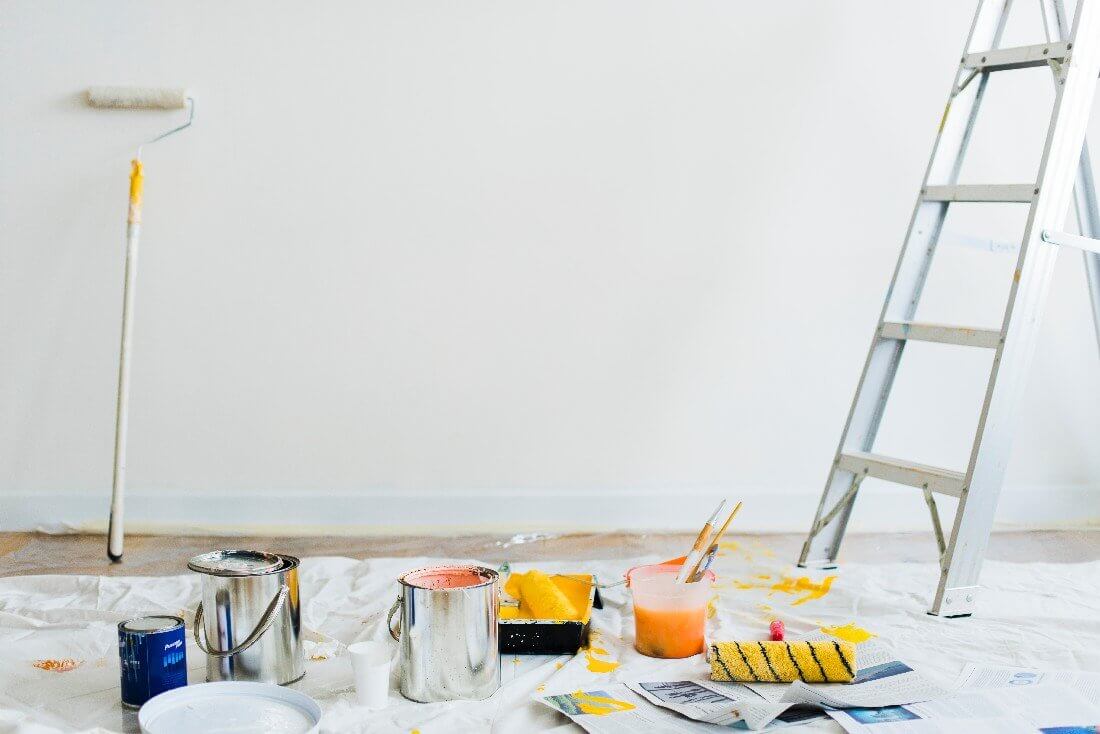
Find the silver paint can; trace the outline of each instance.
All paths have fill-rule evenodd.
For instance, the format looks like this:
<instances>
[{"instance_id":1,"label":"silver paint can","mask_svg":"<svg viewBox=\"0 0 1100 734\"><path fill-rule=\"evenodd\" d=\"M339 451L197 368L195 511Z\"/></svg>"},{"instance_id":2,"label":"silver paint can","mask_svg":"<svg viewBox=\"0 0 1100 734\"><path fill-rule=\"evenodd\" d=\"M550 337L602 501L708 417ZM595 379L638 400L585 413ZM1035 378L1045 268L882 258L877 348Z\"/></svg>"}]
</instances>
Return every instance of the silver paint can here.
<instances>
[{"instance_id":1,"label":"silver paint can","mask_svg":"<svg viewBox=\"0 0 1100 734\"><path fill-rule=\"evenodd\" d=\"M197 609L193 633L197 645L207 656L207 681L250 681L288 685L305 675L305 659L301 633L298 571L299 559L292 556L244 550L224 550L195 556L188 564L188 568L203 575L201 601Z\"/></svg>"},{"instance_id":2,"label":"silver paint can","mask_svg":"<svg viewBox=\"0 0 1100 734\"><path fill-rule=\"evenodd\" d=\"M400 594L390 610L387 620L391 636L400 643L399 664L400 690L405 697L418 702L436 702L463 699L485 700L500 686L500 668L498 642L498 573L485 567L460 565L428 568L408 572L399 578ZM400 611L398 629L393 628L393 618Z\"/></svg>"}]
</instances>

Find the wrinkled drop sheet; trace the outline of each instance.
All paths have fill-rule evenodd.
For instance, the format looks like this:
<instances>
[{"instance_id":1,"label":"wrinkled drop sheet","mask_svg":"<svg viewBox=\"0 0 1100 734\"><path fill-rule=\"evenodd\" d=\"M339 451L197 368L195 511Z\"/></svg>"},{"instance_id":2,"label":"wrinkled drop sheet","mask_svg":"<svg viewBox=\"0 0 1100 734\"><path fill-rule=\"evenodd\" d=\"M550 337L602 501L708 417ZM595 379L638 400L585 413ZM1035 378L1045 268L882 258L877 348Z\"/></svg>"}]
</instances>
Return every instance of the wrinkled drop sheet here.
<instances>
[{"instance_id":1,"label":"wrinkled drop sheet","mask_svg":"<svg viewBox=\"0 0 1100 734\"><path fill-rule=\"evenodd\" d=\"M821 625L857 624L893 647L899 658L949 690L968 663L1100 672L1100 564L986 563L975 617L948 621L925 614L939 573L935 564L849 564L834 572L807 572L773 557L761 543L728 544L718 560L715 611L707 625L710 640L766 639L771 618L783 619L791 637L814 633ZM622 587L602 591L604 609L593 612L591 647L574 656L502 656L502 688L488 701L420 704L405 700L393 689L387 709L375 713L356 706L346 644L363 639L389 640L384 618L397 593L396 578L404 571L452 559L413 558L364 560L327 557L305 559L301 566L302 620L306 628L307 675L293 687L316 698L324 710L322 732L485 732L580 731L564 716L532 698L643 680L705 679L710 669L702 656L679 661L646 658L633 650L633 624L628 591ZM190 574L171 577L36 576L0 578L0 733L29 734L81 731L138 731L135 714L120 707L117 622L150 612L182 615L190 625L199 594L199 576ZM655 557L612 561L539 563L537 567L547 572L595 572L602 582L618 580L630 566L662 560ZM188 635L189 682L198 683L205 679L205 659ZM81 661L77 668L60 672L35 668L34 661L66 658ZM798 727L799 731L842 731L835 722L824 720ZM525 570L533 564L514 564L514 570Z\"/></svg>"}]
</instances>

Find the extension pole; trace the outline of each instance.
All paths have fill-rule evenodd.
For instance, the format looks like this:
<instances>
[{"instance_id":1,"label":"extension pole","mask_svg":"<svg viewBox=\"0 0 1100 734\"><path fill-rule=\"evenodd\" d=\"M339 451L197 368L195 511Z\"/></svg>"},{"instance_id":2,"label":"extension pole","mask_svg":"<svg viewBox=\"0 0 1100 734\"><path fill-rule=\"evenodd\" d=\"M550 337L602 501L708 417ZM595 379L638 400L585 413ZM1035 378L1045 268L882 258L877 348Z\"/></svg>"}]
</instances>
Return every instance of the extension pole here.
<instances>
[{"instance_id":1,"label":"extension pole","mask_svg":"<svg viewBox=\"0 0 1100 734\"><path fill-rule=\"evenodd\" d=\"M108 528L108 556L113 563L121 561L124 543L124 502L130 373L130 362L133 320L133 310L136 286L143 186L143 169L140 159L133 159L130 180L129 207L127 223L127 246L126 250L122 324L117 395L113 471L112 494Z\"/></svg>"}]
</instances>

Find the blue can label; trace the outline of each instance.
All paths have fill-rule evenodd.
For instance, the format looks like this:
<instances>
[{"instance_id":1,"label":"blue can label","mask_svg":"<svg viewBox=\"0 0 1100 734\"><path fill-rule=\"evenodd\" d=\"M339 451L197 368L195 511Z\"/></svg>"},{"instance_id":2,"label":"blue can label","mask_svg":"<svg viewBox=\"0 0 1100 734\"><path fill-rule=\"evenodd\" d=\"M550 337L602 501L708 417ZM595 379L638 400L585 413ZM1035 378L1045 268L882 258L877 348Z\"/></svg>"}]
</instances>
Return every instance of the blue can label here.
<instances>
[{"instance_id":1,"label":"blue can label","mask_svg":"<svg viewBox=\"0 0 1100 734\"><path fill-rule=\"evenodd\" d=\"M122 704L134 707L140 706L155 695L187 684L185 629L182 618L159 616L130 620L119 625L119 643Z\"/></svg>"}]
</instances>

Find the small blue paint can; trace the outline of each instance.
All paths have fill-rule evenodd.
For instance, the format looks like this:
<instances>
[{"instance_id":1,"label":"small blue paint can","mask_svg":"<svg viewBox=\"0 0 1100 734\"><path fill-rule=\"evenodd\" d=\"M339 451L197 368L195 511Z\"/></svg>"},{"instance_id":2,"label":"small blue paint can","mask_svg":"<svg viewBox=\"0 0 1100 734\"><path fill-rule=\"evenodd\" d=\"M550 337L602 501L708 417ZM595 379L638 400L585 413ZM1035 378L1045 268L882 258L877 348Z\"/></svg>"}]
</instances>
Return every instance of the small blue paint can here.
<instances>
[{"instance_id":1,"label":"small blue paint can","mask_svg":"<svg viewBox=\"0 0 1100 734\"><path fill-rule=\"evenodd\" d=\"M121 686L121 697L123 705L130 708L138 708L151 698L162 692L187 685L187 671L185 646L185 628L183 618L166 615L157 615L131 619L118 624Z\"/></svg>"}]
</instances>

